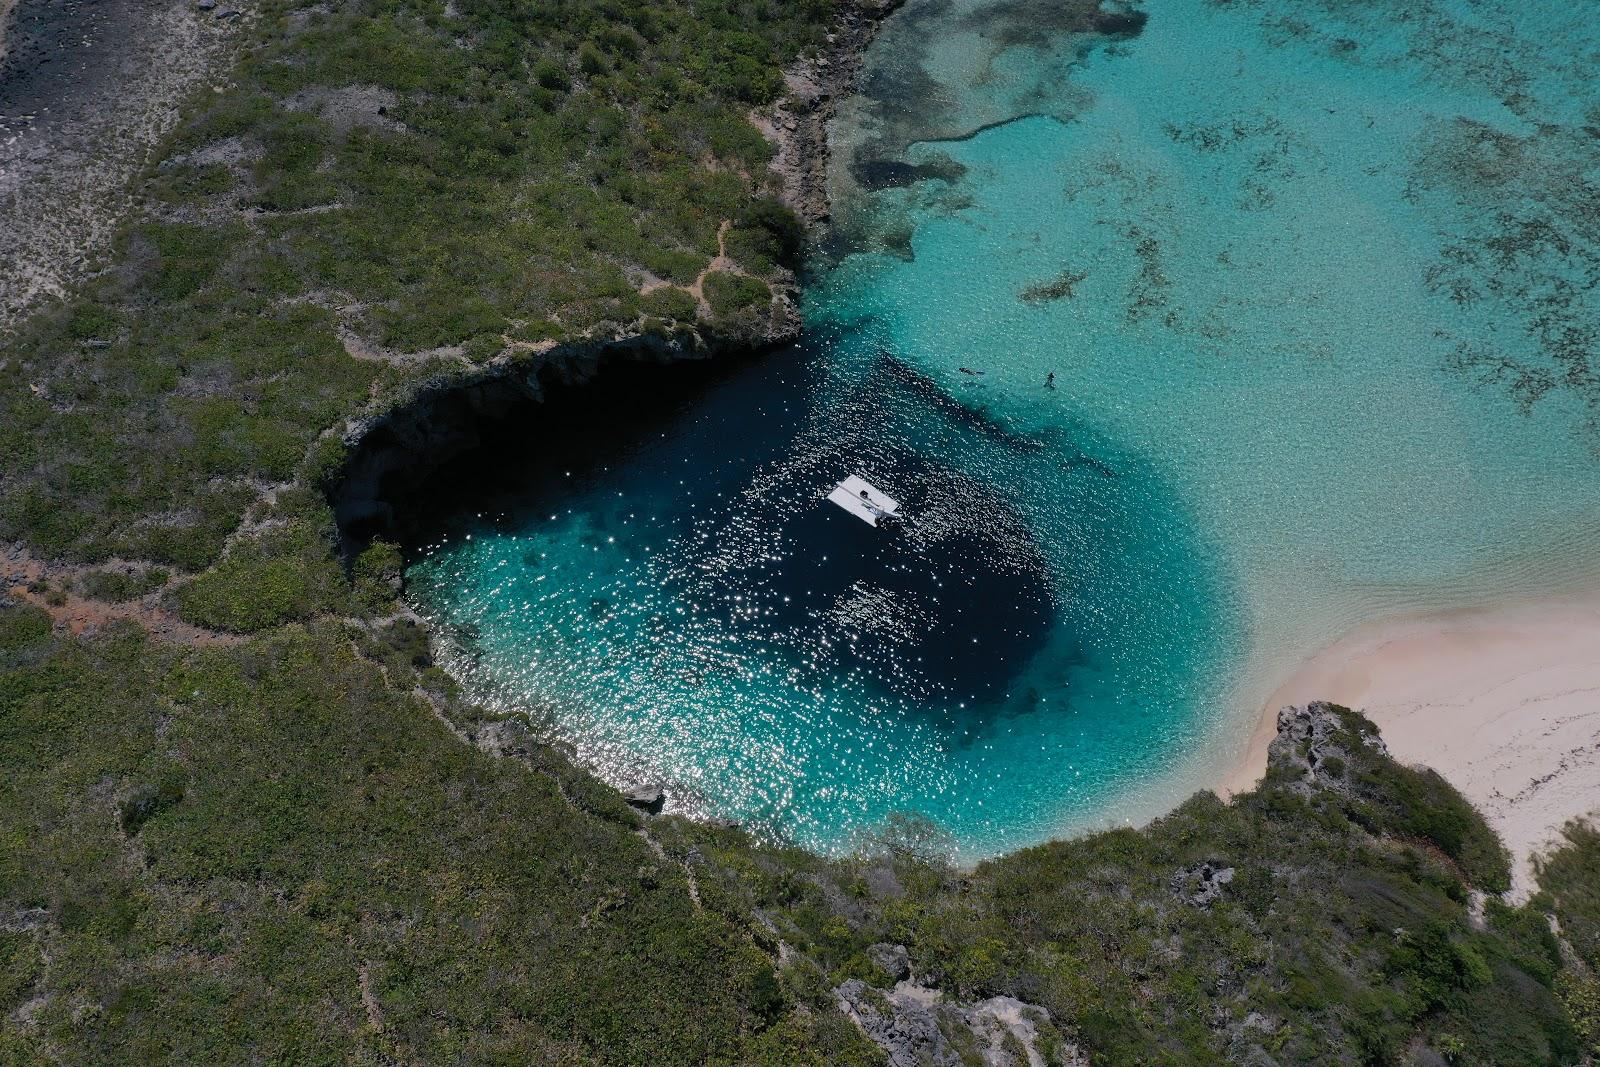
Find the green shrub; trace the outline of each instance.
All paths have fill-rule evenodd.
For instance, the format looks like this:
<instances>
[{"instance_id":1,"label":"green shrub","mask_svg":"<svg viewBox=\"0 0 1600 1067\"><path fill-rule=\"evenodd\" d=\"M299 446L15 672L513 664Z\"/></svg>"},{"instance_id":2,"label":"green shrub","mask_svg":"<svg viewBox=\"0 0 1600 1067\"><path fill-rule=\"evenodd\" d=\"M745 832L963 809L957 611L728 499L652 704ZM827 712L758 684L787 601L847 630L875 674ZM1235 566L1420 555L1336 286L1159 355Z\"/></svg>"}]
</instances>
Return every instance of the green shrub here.
<instances>
[{"instance_id":1,"label":"green shrub","mask_svg":"<svg viewBox=\"0 0 1600 1067\"><path fill-rule=\"evenodd\" d=\"M645 312L665 319L683 322L693 322L697 316L698 305L693 296L683 289L667 286L653 291L643 298L642 305Z\"/></svg>"},{"instance_id":2,"label":"green shrub","mask_svg":"<svg viewBox=\"0 0 1600 1067\"><path fill-rule=\"evenodd\" d=\"M771 299L771 291L767 284L758 279L726 272L716 271L705 275L703 286L705 298L714 316L725 317L763 305Z\"/></svg>"},{"instance_id":3,"label":"green shrub","mask_svg":"<svg viewBox=\"0 0 1600 1067\"><path fill-rule=\"evenodd\" d=\"M138 599L164 586L170 578L169 572L161 568L147 568L133 571L113 570L91 570L80 575L77 580L78 589L88 598L111 602L124 602Z\"/></svg>"},{"instance_id":4,"label":"green shrub","mask_svg":"<svg viewBox=\"0 0 1600 1067\"><path fill-rule=\"evenodd\" d=\"M1537 903L1555 915L1563 936L1592 971L1600 972L1600 830L1594 822L1574 820L1564 826L1560 846L1535 863L1540 894Z\"/></svg>"},{"instance_id":5,"label":"green shrub","mask_svg":"<svg viewBox=\"0 0 1600 1067\"><path fill-rule=\"evenodd\" d=\"M0 652L20 650L39 643L49 636L52 624L49 615L42 609L23 602L6 598L0 598Z\"/></svg>"},{"instance_id":6,"label":"green shrub","mask_svg":"<svg viewBox=\"0 0 1600 1067\"><path fill-rule=\"evenodd\" d=\"M221 563L176 589L176 598L180 616L195 625L238 633L255 632L346 606L348 591L341 568L324 540L303 524L292 523L261 538L241 544Z\"/></svg>"},{"instance_id":7,"label":"green shrub","mask_svg":"<svg viewBox=\"0 0 1600 1067\"><path fill-rule=\"evenodd\" d=\"M546 89L559 92L565 92L570 89L570 79L565 69L550 59L544 58L536 63L533 70L533 77L536 83Z\"/></svg>"},{"instance_id":8,"label":"green shrub","mask_svg":"<svg viewBox=\"0 0 1600 1067\"><path fill-rule=\"evenodd\" d=\"M399 547L391 542L375 540L359 554L351 570L357 596L369 609L377 610L393 602L402 589L403 558Z\"/></svg>"}]
</instances>

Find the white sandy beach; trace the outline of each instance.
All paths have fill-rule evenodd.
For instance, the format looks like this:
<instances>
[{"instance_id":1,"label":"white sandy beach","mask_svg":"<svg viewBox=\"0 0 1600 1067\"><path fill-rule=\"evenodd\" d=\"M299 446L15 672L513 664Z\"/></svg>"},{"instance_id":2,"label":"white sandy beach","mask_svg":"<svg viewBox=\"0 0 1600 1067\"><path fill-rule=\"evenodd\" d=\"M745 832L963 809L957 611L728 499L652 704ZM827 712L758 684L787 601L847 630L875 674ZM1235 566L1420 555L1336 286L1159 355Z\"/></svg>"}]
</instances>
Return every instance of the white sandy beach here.
<instances>
[{"instance_id":1,"label":"white sandy beach","mask_svg":"<svg viewBox=\"0 0 1600 1067\"><path fill-rule=\"evenodd\" d=\"M1596 600L1529 603L1398 618L1358 628L1303 663L1270 697L1245 759L1224 782L1228 792L1250 788L1263 774L1277 708L1321 698L1361 709L1378 725L1396 758L1436 768L1483 811L1515 856L1513 895L1520 899L1532 888L1529 858L1547 846L1568 819L1600 812L1600 601Z\"/></svg>"}]
</instances>

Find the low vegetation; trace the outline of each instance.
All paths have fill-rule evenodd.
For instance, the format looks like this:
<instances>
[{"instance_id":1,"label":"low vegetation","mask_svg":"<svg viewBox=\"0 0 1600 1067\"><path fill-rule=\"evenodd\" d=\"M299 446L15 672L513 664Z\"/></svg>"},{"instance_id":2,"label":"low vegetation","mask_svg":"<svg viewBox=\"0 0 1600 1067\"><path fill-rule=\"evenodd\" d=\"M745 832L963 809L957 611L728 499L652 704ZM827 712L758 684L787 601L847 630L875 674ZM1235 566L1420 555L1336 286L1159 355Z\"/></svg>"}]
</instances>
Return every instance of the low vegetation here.
<instances>
[{"instance_id":1,"label":"low vegetation","mask_svg":"<svg viewBox=\"0 0 1600 1067\"><path fill-rule=\"evenodd\" d=\"M509 730L460 703L411 624L295 623L238 646L194 650L155 642L129 624L88 639L53 634L42 610L13 604L0 610L0 1021L0 1058L7 1062L283 1062L882 1063L882 1055L835 1007L833 989L852 978L890 985L867 950L880 941L907 945L915 978L961 1000L1008 994L1049 1011L1051 1040L1091 1050L1097 1063L1243 1063L1258 1050L1283 1063L1398 1063L1424 1045L1460 1064L1575 1064L1594 1041L1597 834L1580 826L1542 869L1543 894L1526 910L1491 903L1475 921L1468 869L1405 832L1375 829L1360 809L1404 776L1375 753L1355 768L1379 790L1360 802L1322 788L1305 797L1278 780L1227 805L1204 793L1145 831L1121 830L1027 850L961 873L926 857L908 831L843 864L755 843L738 830L640 816L556 752L512 732L514 758L488 754L464 740ZM1232 872L1208 895L1205 870Z\"/></svg>"},{"instance_id":2,"label":"low vegetation","mask_svg":"<svg viewBox=\"0 0 1600 1067\"><path fill-rule=\"evenodd\" d=\"M718 253L719 227L743 274L711 276L707 300L719 320L758 307L796 259L800 230L766 174L772 150L746 116L781 89L780 66L820 41L835 17L834 1L696 0L514 3L507 0L369 0L333 6L266 0L254 35L225 92L202 94L142 180L144 209L120 234L112 262L71 299L28 322L0 360L0 539L25 541L43 555L95 563L118 556L192 572L212 564L251 503L272 486L295 480L317 435L445 360L482 359L538 341L695 324L697 305L681 288L640 295L659 280L690 285ZM272 623L292 613L267 578L262 609L202 609L238 625Z\"/></svg>"},{"instance_id":3,"label":"low vegetation","mask_svg":"<svg viewBox=\"0 0 1600 1067\"><path fill-rule=\"evenodd\" d=\"M836 1005L847 981L891 1012L882 945L905 946L913 976L958 1004L1007 995L1040 1008L1037 1049L1053 1064L1082 1048L1095 1064L1334 1063L1572 1064L1595 1058L1600 1040L1600 833L1578 824L1540 870L1541 892L1526 908L1501 905L1506 856L1479 815L1437 775L1400 767L1361 741L1371 724L1337 711L1343 756L1321 760L1314 780L1285 763L1256 791L1225 804L1203 793L1157 824L1029 849L962 872L941 864L910 820L844 863L755 841L738 829L641 816L557 750L463 702L396 601L399 555L382 541L343 561L323 487L342 459L336 428L436 372L551 339L756 322L799 250L800 231L763 174L770 151L745 118L780 89L782 64L820 41L837 15L831 0L369 1L328 6L266 0L225 91L205 93L142 180L143 211L122 232L113 260L70 299L38 313L0 354L0 537L53 566L31 595L48 606L76 596L174 613L215 643L164 640L127 621L75 636L21 596L0 591L0 1064L353 1063L883 1065L886 1055ZM734 270L708 272L721 226ZM951 1031L949 1045L972 1061L973 1037ZM1035 298L1069 298L1066 274Z\"/></svg>"}]
</instances>

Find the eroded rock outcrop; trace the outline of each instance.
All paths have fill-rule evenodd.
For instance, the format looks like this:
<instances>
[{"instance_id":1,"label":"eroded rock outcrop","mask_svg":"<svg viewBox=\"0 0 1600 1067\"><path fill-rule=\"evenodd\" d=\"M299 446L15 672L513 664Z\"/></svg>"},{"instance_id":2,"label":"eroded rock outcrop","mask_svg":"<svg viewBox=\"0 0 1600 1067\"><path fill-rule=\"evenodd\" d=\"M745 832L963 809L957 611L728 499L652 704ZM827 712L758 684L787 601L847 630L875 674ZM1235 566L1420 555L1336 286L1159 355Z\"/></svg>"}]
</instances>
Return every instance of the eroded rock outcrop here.
<instances>
[{"instance_id":1,"label":"eroded rock outcrop","mask_svg":"<svg viewBox=\"0 0 1600 1067\"><path fill-rule=\"evenodd\" d=\"M1185 868L1174 875L1172 882L1173 891L1187 904L1197 907L1208 907L1223 894L1225 886L1232 882L1236 874L1236 868L1212 862L1205 862Z\"/></svg>"},{"instance_id":2,"label":"eroded rock outcrop","mask_svg":"<svg viewBox=\"0 0 1600 1067\"><path fill-rule=\"evenodd\" d=\"M1330 789L1345 795L1350 789L1345 770L1361 753L1352 746L1359 745L1376 754L1388 756L1387 747L1375 729L1363 719L1331 703L1314 702L1303 707L1288 706L1280 710L1277 723L1278 733L1269 748L1269 773L1289 789L1302 795L1309 795L1319 789Z\"/></svg>"},{"instance_id":3,"label":"eroded rock outcrop","mask_svg":"<svg viewBox=\"0 0 1600 1067\"><path fill-rule=\"evenodd\" d=\"M890 1067L959 1067L976 1062L988 1067L1046 1067L1047 1063L1076 1067L1088 1064L1087 1057L1055 1031L1047 1010L1004 995L973 1002L949 999L939 990L903 980L889 990L877 989L860 980L849 980L834 990L838 1006L887 1057Z\"/></svg>"}]
</instances>

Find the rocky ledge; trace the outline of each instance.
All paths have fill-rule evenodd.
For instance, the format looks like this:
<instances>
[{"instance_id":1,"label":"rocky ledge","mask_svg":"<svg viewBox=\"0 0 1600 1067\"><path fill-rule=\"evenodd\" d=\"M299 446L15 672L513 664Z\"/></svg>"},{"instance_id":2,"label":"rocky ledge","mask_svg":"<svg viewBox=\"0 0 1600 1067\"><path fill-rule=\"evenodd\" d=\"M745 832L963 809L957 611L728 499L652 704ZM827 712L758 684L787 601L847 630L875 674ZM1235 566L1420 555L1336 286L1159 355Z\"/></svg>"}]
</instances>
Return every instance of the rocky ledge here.
<instances>
[{"instance_id":1,"label":"rocky ledge","mask_svg":"<svg viewBox=\"0 0 1600 1067\"><path fill-rule=\"evenodd\" d=\"M1273 778L1292 791L1306 796L1323 789L1346 795L1352 788L1345 771L1363 754L1388 755L1387 746L1371 724L1348 709L1326 702L1313 702L1303 707L1286 706L1278 712L1277 735L1269 747L1268 768Z\"/></svg>"},{"instance_id":2,"label":"rocky ledge","mask_svg":"<svg viewBox=\"0 0 1600 1067\"><path fill-rule=\"evenodd\" d=\"M831 210L828 183L830 152L828 125L837 112L839 102L855 91L862 68L864 54L882 22L903 0L849 0L841 6L838 24L829 35L826 47L817 54L804 57L785 72L786 92L768 114L756 112L751 119L776 148L771 168L783 181L783 200L810 228L830 218Z\"/></svg>"},{"instance_id":3,"label":"rocky ledge","mask_svg":"<svg viewBox=\"0 0 1600 1067\"><path fill-rule=\"evenodd\" d=\"M1085 1055L1056 1031L1046 1010L1010 997L998 996L971 1003L948 999L941 991L903 979L887 992L852 978L833 990L839 1009L884 1052L890 1067L963 1067L968 1064L980 1064L984 1067L1044 1067L1049 1064L1077 1067L1089 1064Z\"/></svg>"},{"instance_id":4,"label":"rocky ledge","mask_svg":"<svg viewBox=\"0 0 1600 1067\"><path fill-rule=\"evenodd\" d=\"M504 353L479 365L456 367L413 383L404 395L380 412L350 421L343 432L347 458L326 489L347 551L358 550L375 537L395 537L407 503L443 465L483 445L500 425L525 417L554 392L587 386L603 374L614 381L635 374L642 380L651 368L730 357L747 357L792 339L792 332L769 321L755 329L726 333L685 326L674 332L643 333L569 342Z\"/></svg>"}]
</instances>

